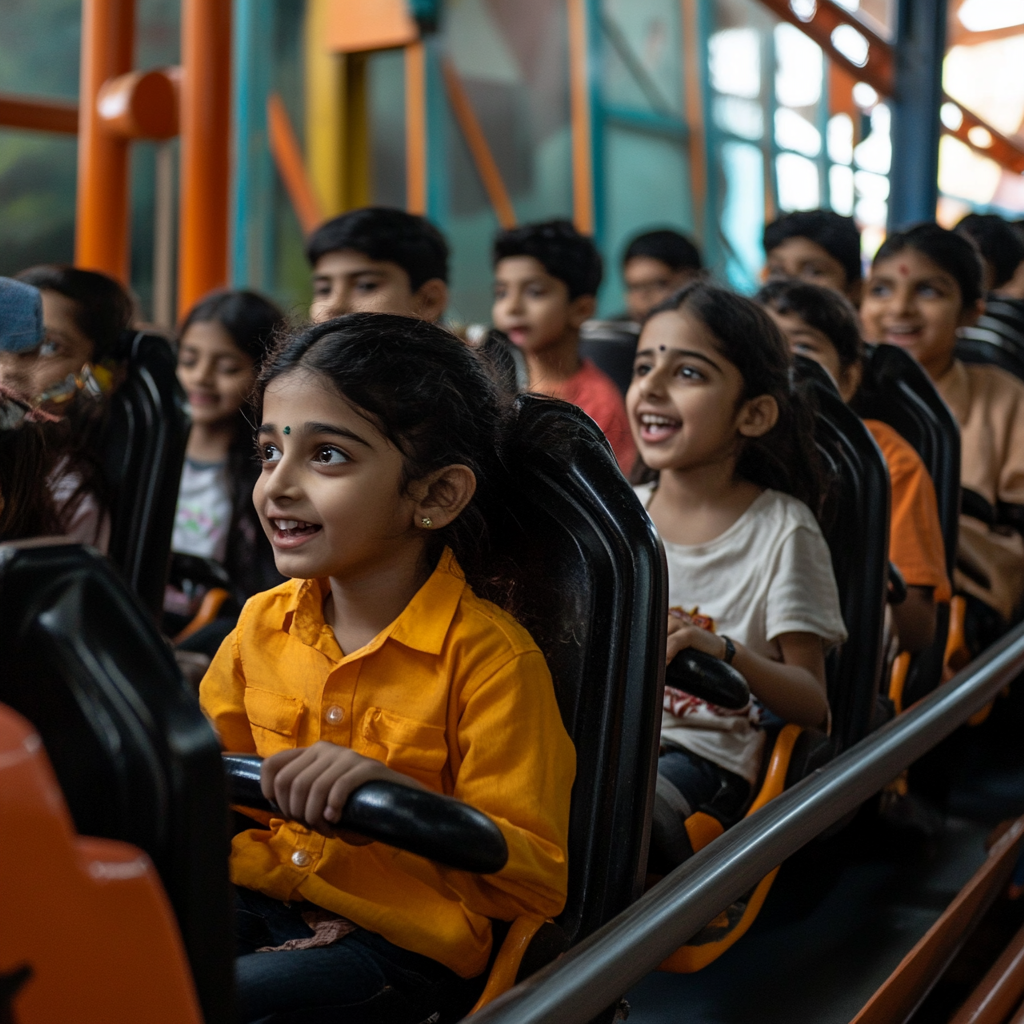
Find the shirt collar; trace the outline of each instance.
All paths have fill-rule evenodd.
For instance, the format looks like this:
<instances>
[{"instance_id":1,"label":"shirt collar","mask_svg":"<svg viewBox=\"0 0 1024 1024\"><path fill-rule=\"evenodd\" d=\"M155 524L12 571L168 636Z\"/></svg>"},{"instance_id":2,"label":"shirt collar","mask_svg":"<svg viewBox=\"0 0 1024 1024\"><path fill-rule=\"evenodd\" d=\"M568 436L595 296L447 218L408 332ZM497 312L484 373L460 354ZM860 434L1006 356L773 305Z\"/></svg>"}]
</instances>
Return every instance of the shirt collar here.
<instances>
[{"instance_id":1,"label":"shirt collar","mask_svg":"<svg viewBox=\"0 0 1024 1024\"><path fill-rule=\"evenodd\" d=\"M436 568L399 616L370 642L358 651L343 657L332 630L323 619L323 602L330 589L329 580L303 580L286 606L281 627L304 643L317 649L334 661L356 656L362 657L378 649L389 638L421 652L436 655L440 653L466 584L464 575L452 551L446 547Z\"/></svg>"}]
</instances>

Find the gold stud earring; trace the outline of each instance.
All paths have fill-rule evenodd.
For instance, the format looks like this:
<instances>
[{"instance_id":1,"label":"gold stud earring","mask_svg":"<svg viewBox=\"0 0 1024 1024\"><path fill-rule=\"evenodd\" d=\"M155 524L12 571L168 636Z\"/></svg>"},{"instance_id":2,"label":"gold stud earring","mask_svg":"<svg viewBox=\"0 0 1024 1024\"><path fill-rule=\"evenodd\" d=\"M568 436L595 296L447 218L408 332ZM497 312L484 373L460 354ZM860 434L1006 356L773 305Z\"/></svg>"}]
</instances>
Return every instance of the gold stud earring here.
<instances>
[{"instance_id":1,"label":"gold stud earring","mask_svg":"<svg viewBox=\"0 0 1024 1024\"><path fill-rule=\"evenodd\" d=\"M421 517L421 524L426 528L430 528L432 525L432 521L430 517Z\"/></svg>"}]
</instances>

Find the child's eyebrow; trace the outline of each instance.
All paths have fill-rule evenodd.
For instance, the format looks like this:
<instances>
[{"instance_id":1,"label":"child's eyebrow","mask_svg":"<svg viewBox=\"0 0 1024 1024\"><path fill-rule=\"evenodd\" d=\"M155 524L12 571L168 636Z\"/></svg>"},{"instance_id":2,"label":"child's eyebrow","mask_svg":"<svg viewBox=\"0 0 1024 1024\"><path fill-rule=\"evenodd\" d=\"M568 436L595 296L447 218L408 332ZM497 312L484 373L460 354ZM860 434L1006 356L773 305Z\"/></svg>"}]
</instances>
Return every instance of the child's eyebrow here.
<instances>
[{"instance_id":1,"label":"child's eyebrow","mask_svg":"<svg viewBox=\"0 0 1024 1024\"><path fill-rule=\"evenodd\" d=\"M342 437L360 444L369 449L373 450L372 444L354 432L345 428L330 424L318 422L309 422L301 425L300 430L307 434L328 434ZM258 429L258 435L275 434L279 430L275 424L263 423Z\"/></svg>"},{"instance_id":2,"label":"child's eyebrow","mask_svg":"<svg viewBox=\"0 0 1024 1024\"><path fill-rule=\"evenodd\" d=\"M704 362L721 372L721 367L713 360L702 353L691 350L672 348L665 348L659 347L659 351L666 351L672 355L693 358ZM654 356L654 348L650 348L636 352L636 357L645 356Z\"/></svg>"}]
</instances>

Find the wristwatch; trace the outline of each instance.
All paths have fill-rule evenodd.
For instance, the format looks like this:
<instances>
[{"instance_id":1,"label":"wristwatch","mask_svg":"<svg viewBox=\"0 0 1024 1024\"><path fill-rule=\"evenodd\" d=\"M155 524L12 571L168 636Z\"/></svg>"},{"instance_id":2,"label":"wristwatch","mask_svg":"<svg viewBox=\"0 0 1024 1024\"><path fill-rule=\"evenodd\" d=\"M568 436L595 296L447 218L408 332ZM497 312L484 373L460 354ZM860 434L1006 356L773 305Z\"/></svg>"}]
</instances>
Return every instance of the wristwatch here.
<instances>
[{"instance_id":1,"label":"wristwatch","mask_svg":"<svg viewBox=\"0 0 1024 1024\"><path fill-rule=\"evenodd\" d=\"M722 660L728 664L732 664L734 658L736 653L736 648L732 640L727 636L721 636L725 643L725 652Z\"/></svg>"}]
</instances>

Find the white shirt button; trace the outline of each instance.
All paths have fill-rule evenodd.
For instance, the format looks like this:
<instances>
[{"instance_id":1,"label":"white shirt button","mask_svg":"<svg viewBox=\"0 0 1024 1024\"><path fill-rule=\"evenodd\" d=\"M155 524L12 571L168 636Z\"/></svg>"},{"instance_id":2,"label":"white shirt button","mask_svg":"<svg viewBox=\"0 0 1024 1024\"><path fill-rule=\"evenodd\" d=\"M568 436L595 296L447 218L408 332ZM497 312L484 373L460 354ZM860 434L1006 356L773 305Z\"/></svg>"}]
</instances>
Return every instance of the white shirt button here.
<instances>
[{"instance_id":1,"label":"white shirt button","mask_svg":"<svg viewBox=\"0 0 1024 1024\"><path fill-rule=\"evenodd\" d=\"M309 865L312 859L311 855L307 851L299 849L292 853L291 860L296 867L304 867Z\"/></svg>"},{"instance_id":2,"label":"white shirt button","mask_svg":"<svg viewBox=\"0 0 1024 1024\"><path fill-rule=\"evenodd\" d=\"M325 716L328 722L335 724L340 723L344 718L345 713L343 708L334 704L327 711Z\"/></svg>"}]
</instances>

